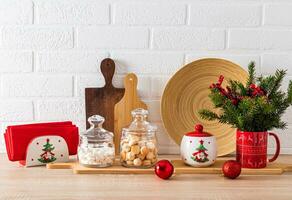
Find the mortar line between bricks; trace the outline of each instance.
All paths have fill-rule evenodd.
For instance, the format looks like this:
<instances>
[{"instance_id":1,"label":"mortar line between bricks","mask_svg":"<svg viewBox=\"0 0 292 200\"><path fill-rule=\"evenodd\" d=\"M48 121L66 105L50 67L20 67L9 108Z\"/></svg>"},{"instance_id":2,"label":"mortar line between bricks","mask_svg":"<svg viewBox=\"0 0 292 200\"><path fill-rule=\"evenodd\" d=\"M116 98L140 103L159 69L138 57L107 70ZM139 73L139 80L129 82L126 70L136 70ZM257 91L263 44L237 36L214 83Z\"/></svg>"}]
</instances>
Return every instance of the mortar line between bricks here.
<instances>
[{"instance_id":1,"label":"mortar line between bricks","mask_svg":"<svg viewBox=\"0 0 292 200\"><path fill-rule=\"evenodd\" d=\"M7 97L2 97L0 101L17 101L21 102L26 101L80 101L84 99L84 96L80 96L72 97L73 96L67 97L56 97L48 96L38 97L20 96L8 96L10 97L5 96Z\"/></svg>"},{"instance_id":2,"label":"mortar line between bricks","mask_svg":"<svg viewBox=\"0 0 292 200\"><path fill-rule=\"evenodd\" d=\"M261 18L261 25L263 28L265 21L265 4L262 4L261 7L262 11Z\"/></svg>"},{"instance_id":3,"label":"mortar line between bricks","mask_svg":"<svg viewBox=\"0 0 292 200\"><path fill-rule=\"evenodd\" d=\"M97 76L102 77L102 75L100 73L96 72L80 73L76 74L76 72L69 72L71 73L65 72L51 72L43 74L41 73L35 73L35 74L27 72L23 73L19 73L19 72L17 73L1 73L1 77L6 76L4 75L12 76L28 75L33 75L31 76L38 75L44 75L47 77L53 77L54 75L63 76L75 76L73 75L80 76ZM146 77L152 76L150 77L171 77L176 71L180 69L181 65L179 65L177 69L176 68L174 72L166 73L164 73L160 72L154 73L132 72L135 73L139 76ZM122 77L126 75L128 73L126 72L124 73L117 73L116 76L120 76ZM292 75L287 75L288 78L292 78ZM269 74L262 74L265 75L271 75ZM187 59L185 64L187 64ZM109 58L113 58L111 57L109 56ZM184 64L183 62L182 65ZM212 56L211 54L210 56Z\"/></svg>"},{"instance_id":4,"label":"mortar line between bricks","mask_svg":"<svg viewBox=\"0 0 292 200\"><path fill-rule=\"evenodd\" d=\"M32 119L35 120L36 120L36 104L33 100L32 102Z\"/></svg>"},{"instance_id":5,"label":"mortar line between bricks","mask_svg":"<svg viewBox=\"0 0 292 200\"><path fill-rule=\"evenodd\" d=\"M149 32L148 43L148 47L151 51L153 48L153 39L154 35L153 37L153 31L152 27L149 27Z\"/></svg>"},{"instance_id":6,"label":"mortar line between bricks","mask_svg":"<svg viewBox=\"0 0 292 200\"><path fill-rule=\"evenodd\" d=\"M114 15L113 17L114 13L113 8L113 4L109 4L109 22L110 26L112 24L114 24Z\"/></svg>"},{"instance_id":7,"label":"mortar line between bricks","mask_svg":"<svg viewBox=\"0 0 292 200\"><path fill-rule=\"evenodd\" d=\"M229 50L229 44L230 34L230 30L228 27L225 31L225 50Z\"/></svg>"},{"instance_id":8,"label":"mortar line between bricks","mask_svg":"<svg viewBox=\"0 0 292 200\"><path fill-rule=\"evenodd\" d=\"M130 48L118 48L114 49L98 48L94 49L92 48L88 49L80 48L76 48L72 49L59 50L57 51L64 52L68 51L85 52L97 52L110 51L114 53L122 53L120 54L127 53L138 53L168 53L182 53L186 52L189 54L194 54L209 53L213 54L214 53L218 53L239 54L247 54L274 53L292 53L292 49L288 50L272 49L268 50L256 49L234 49L236 48L230 49L209 50L207 49L176 49L178 50L172 49L159 49L155 48L155 49L142 48L138 49ZM53 51L51 50L53 49L49 50L47 51Z\"/></svg>"},{"instance_id":9,"label":"mortar line between bricks","mask_svg":"<svg viewBox=\"0 0 292 200\"><path fill-rule=\"evenodd\" d=\"M185 21L186 25L190 25L191 11L191 5L187 4L186 7L186 17Z\"/></svg>"},{"instance_id":10,"label":"mortar line between bricks","mask_svg":"<svg viewBox=\"0 0 292 200\"><path fill-rule=\"evenodd\" d=\"M184 65L187 64L187 53L184 53L183 58L183 63Z\"/></svg>"},{"instance_id":11,"label":"mortar line between bricks","mask_svg":"<svg viewBox=\"0 0 292 200\"><path fill-rule=\"evenodd\" d=\"M32 2L32 24L35 24L36 11L35 8L36 10L35 2Z\"/></svg>"},{"instance_id":12,"label":"mortar line between bricks","mask_svg":"<svg viewBox=\"0 0 292 200\"><path fill-rule=\"evenodd\" d=\"M32 71L33 73L37 71L36 66L36 58L37 60L36 52L34 51L32 51Z\"/></svg>"},{"instance_id":13,"label":"mortar line between bricks","mask_svg":"<svg viewBox=\"0 0 292 200\"><path fill-rule=\"evenodd\" d=\"M77 96L77 82L76 84L77 78L76 77L77 75L76 74L72 76L72 96L75 97Z\"/></svg>"},{"instance_id":14,"label":"mortar line between bricks","mask_svg":"<svg viewBox=\"0 0 292 200\"><path fill-rule=\"evenodd\" d=\"M263 54L259 56L259 70L261 75L262 73L262 69L263 67L262 65L263 61L262 63L263 58L262 60L263 55Z\"/></svg>"},{"instance_id":15,"label":"mortar line between bricks","mask_svg":"<svg viewBox=\"0 0 292 200\"><path fill-rule=\"evenodd\" d=\"M87 23L76 24L72 23L68 24L38 24L39 26L46 27L68 27L72 26L76 27L79 26L83 28L83 27L102 28L106 27L109 28L126 28L124 29L130 28L128 29L135 28L145 28L148 26L150 26L154 28L174 28L181 29L179 28L198 29L207 29L212 30L223 29L227 27L229 28L242 29L256 29L272 27L283 28L283 29L287 28L291 28L292 25L271 25L267 26L251 25L242 25L244 26L236 25L228 26L220 25L216 26L212 25L195 25L189 26L192 24L186 24L185 22L181 24L152 24L148 23L140 24L119 24L115 23L114 18L113 20L114 23L106 24L85 24ZM26 27L33 26L30 24L26 24L28 25L22 25L22 26ZM6 25L11 27L16 26L20 26L18 25Z\"/></svg>"},{"instance_id":16,"label":"mortar line between bricks","mask_svg":"<svg viewBox=\"0 0 292 200\"><path fill-rule=\"evenodd\" d=\"M75 37L76 32L75 29L77 28L73 27L72 28L72 38L73 48L71 49L75 49L76 47L76 40L75 42L76 39L76 35Z\"/></svg>"}]
</instances>

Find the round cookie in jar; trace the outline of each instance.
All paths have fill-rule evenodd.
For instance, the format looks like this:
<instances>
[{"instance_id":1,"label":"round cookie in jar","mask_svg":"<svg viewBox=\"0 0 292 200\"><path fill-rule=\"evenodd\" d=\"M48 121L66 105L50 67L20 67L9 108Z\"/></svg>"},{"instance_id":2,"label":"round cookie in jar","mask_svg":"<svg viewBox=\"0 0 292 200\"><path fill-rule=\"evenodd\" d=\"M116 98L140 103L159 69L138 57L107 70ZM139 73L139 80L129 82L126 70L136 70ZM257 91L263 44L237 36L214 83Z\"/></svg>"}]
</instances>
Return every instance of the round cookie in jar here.
<instances>
[{"instance_id":1,"label":"round cookie in jar","mask_svg":"<svg viewBox=\"0 0 292 200\"><path fill-rule=\"evenodd\" d=\"M113 133L106 130L102 128L102 124L103 124L105 119L101 116L95 115L88 118L90 124L90 128L84 133L80 135L80 140L78 150L78 155L79 163L87 167L108 167L113 165L115 158L115 149L113 139Z\"/></svg>"},{"instance_id":2,"label":"round cookie in jar","mask_svg":"<svg viewBox=\"0 0 292 200\"><path fill-rule=\"evenodd\" d=\"M126 167L143 168L149 168L155 165L157 161L158 152L157 145L157 141L156 137L157 127L151 124L147 121L148 111L141 108L137 108L131 112L133 120L129 127L122 130L121 142L120 147L120 160L122 165Z\"/></svg>"}]
</instances>

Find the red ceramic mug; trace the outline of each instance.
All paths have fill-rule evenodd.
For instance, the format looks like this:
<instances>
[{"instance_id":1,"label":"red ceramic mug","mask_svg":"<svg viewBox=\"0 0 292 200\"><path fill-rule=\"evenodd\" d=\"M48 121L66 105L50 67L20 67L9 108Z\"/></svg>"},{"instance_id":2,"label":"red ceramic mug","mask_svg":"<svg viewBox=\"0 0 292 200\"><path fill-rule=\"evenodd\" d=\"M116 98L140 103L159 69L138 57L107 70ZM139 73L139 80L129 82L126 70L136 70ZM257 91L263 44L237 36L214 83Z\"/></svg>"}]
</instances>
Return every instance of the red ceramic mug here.
<instances>
[{"instance_id":1,"label":"red ceramic mug","mask_svg":"<svg viewBox=\"0 0 292 200\"><path fill-rule=\"evenodd\" d=\"M236 147L236 160L241 163L242 167L245 168L262 168L266 167L267 163L268 162L272 162L276 160L279 155L280 151L280 142L278 137L276 134L268 132L248 132L237 130ZM276 151L274 155L271 159L267 159L267 152L268 136L273 136L276 142Z\"/></svg>"}]
</instances>

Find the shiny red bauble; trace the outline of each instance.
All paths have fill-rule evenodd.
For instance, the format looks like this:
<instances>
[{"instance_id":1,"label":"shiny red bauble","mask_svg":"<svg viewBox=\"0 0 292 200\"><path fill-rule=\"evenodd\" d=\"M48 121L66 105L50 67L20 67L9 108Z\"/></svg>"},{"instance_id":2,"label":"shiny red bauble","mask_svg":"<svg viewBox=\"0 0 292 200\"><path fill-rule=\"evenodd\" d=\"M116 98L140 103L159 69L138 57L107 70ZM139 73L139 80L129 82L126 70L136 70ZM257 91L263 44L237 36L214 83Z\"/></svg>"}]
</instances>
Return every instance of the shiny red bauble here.
<instances>
[{"instance_id":1,"label":"shiny red bauble","mask_svg":"<svg viewBox=\"0 0 292 200\"><path fill-rule=\"evenodd\" d=\"M167 160L161 160L157 162L155 166L155 174L159 177L163 179L169 179L172 175L174 171L174 168L172 164Z\"/></svg>"},{"instance_id":2,"label":"shiny red bauble","mask_svg":"<svg viewBox=\"0 0 292 200\"><path fill-rule=\"evenodd\" d=\"M225 162L222 167L222 171L225 177L227 177L231 179L235 179L236 178L240 175L241 171L241 164L238 162L234 160L229 160Z\"/></svg>"}]
</instances>

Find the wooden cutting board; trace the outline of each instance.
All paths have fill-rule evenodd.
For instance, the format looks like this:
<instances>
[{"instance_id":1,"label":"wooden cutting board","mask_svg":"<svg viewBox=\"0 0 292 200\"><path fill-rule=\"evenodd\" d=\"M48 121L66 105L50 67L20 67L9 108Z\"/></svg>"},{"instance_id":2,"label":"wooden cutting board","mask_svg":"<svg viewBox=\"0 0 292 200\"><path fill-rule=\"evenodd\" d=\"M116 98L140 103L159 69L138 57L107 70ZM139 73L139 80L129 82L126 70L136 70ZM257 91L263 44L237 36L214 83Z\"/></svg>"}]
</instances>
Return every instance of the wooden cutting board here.
<instances>
[{"instance_id":1,"label":"wooden cutting board","mask_svg":"<svg viewBox=\"0 0 292 200\"><path fill-rule=\"evenodd\" d=\"M118 157L112 167L102 168L91 168L85 167L76 162L64 163L59 163L47 164L47 169L72 169L75 174L154 174L154 168L142 169L132 168L128 168L121 166ZM217 160L213 166L201 168L196 168L185 165L182 160L171 160L172 163L175 169L175 174L222 174L221 168L226 159ZM280 175L286 172L292 172L292 165L281 163L270 163L266 168L258 169L249 169L243 168L241 175Z\"/></svg>"},{"instance_id":2,"label":"wooden cutting board","mask_svg":"<svg viewBox=\"0 0 292 200\"><path fill-rule=\"evenodd\" d=\"M119 147L122 128L129 126L132 120L131 111L137 108L140 108L147 109L147 105L143 102L140 99L138 95L137 88L137 76L133 73L128 73L124 79L125 92L123 98L115 105L114 112L114 123L115 141L116 149L116 155L118 155L119 151Z\"/></svg>"},{"instance_id":3,"label":"wooden cutting board","mask_svg":"<svg viewBox=\"0 0 292 200\"><path fill-rule=\"evenodd\" d=\"M114 108L115 104L121 100L124 94L125 88L115 88L112 83L112 79L115 71L115 64L113 60L109 58L105 58L101 63L100 68L105 80L105 85L101 88L85 88L85 94L86 116L86 122L89 117L97 114L103 116L105 120L103 127L107 130L114 132ZM86 127L89 128L89 124L87 121Z\"/></svg>"}]
</instances>

